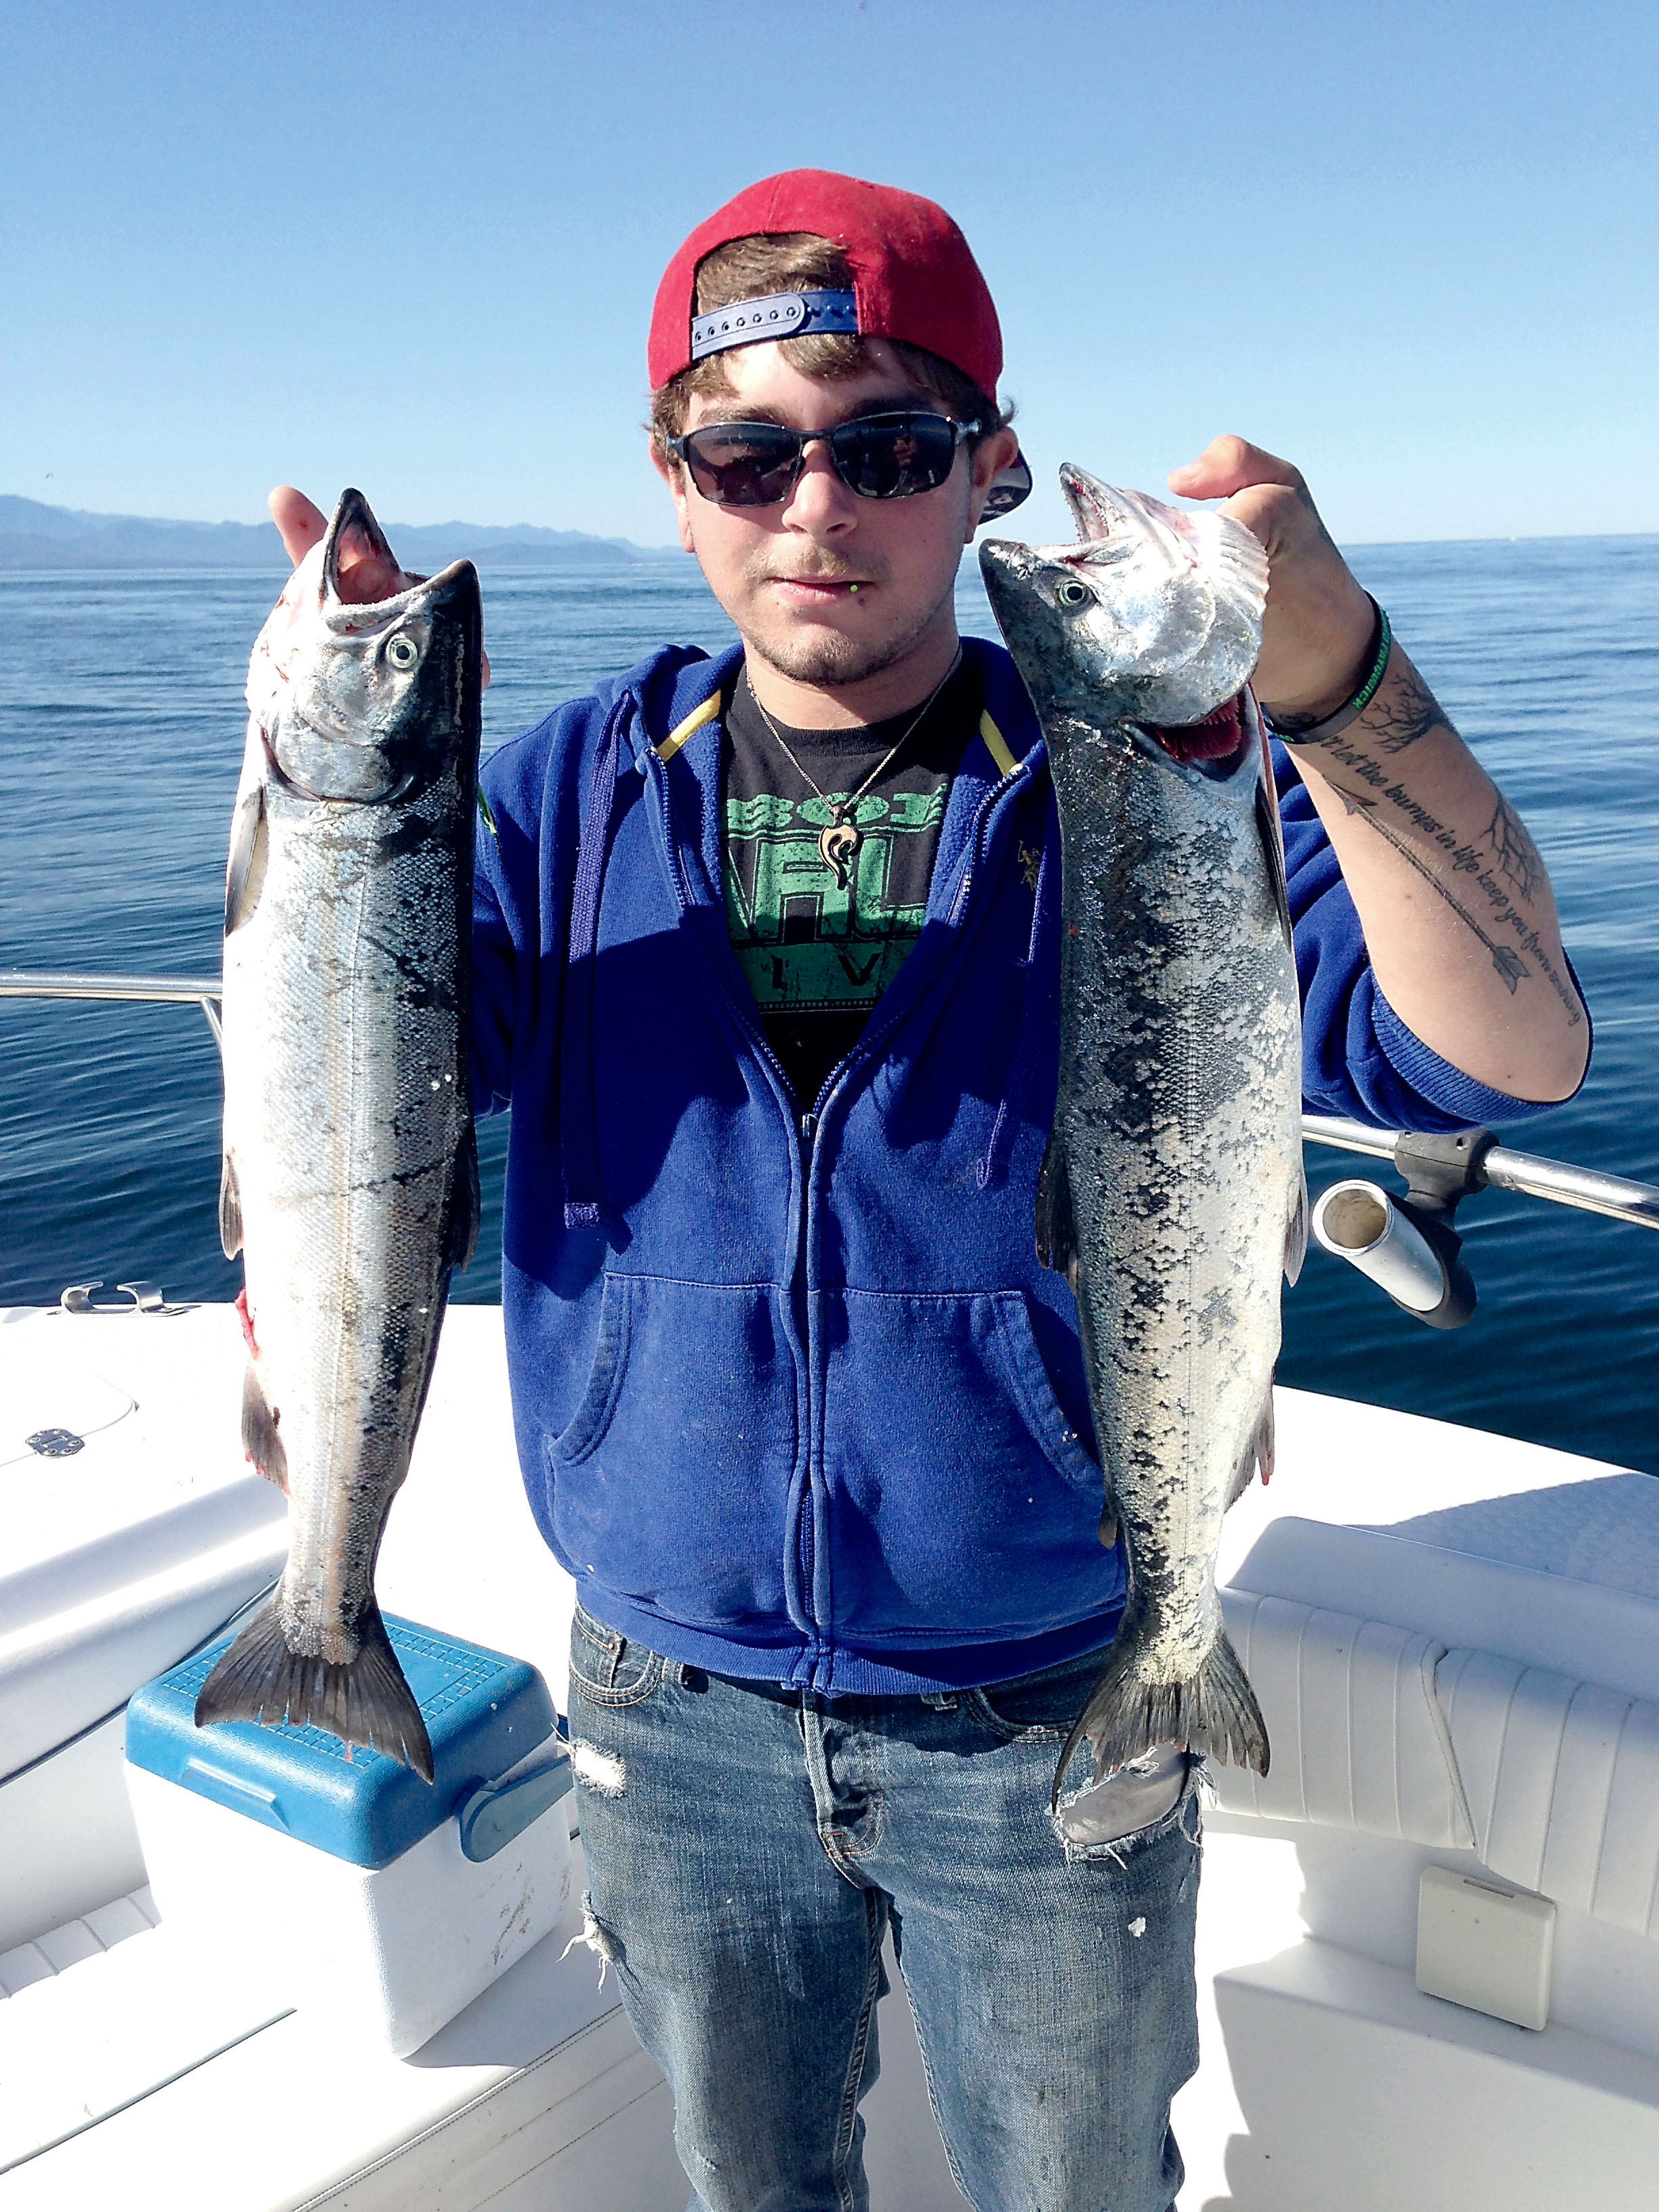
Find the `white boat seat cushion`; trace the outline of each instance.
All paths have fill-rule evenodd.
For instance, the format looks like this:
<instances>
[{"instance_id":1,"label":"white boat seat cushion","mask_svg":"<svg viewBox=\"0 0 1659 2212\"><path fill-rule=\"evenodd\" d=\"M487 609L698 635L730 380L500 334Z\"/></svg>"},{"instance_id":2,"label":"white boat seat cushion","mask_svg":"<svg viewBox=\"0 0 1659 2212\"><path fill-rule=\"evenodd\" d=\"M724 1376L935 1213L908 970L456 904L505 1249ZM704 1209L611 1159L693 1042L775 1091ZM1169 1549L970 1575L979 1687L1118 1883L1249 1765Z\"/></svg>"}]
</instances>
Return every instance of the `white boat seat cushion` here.
<instances>
[{"instance_id":1,"label":"white boat seat cushion","mask_svg":"<svg viewBox=\"0 0 1659 2212\"><path fill-rule=\"evenodd\" d=\"M1659 1704L1485 1650L1447 1647L1422 1632L1293 1601L1230 1589L1221 1592L1228 1632L1257 1690L1273 1754L1267 1777L1213 1763L1208 1771L1224 1812L1352 1829L1437 1847L1473 1849L1496 1875L1647 1937L1659 1937Z\"/></svg>"},{"instance_id":2,"label":"white boat seat cushion","mask_svg":"<svg viewBox=\"0 0 1659 2212\"><path fill-rule=\"evenodd\" d=\"M1453 1649L1440 1662L1437 1681L1482 1861L1499 1875L1582 1911L1651 1938L1659 1929L1659 1705L1480 1650Z\"/></svg>"},{"instance_id":3,"label":"white boat seat cushion","mask_svg":"<svg viewBox=\"0 0 1659 2212\"><path fill-rule=\"evenodd\" d=\"M1434 1687L1434 1671L1445 1646L1417 1632L1291 1600L1231 1589L1221 1592L1228 1632L1254 1685L1267 1724L1272 1750L1270 1773L1261 1778L1236 1765L1212 1764L1208 1771L1223 1809L1266 1818L1360 1829L1405 1840L1449 1847L1468 1847L1473 1839Z\"/></svg>"}]
</instances>

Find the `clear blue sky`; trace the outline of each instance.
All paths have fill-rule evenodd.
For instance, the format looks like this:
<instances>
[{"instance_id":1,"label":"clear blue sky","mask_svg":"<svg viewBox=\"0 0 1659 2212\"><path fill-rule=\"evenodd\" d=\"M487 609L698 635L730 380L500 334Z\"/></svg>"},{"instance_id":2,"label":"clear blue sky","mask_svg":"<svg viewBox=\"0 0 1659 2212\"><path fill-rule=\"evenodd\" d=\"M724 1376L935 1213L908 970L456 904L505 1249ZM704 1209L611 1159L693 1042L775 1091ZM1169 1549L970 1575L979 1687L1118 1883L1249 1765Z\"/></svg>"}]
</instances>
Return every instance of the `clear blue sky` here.
<instances>
[{"instance_id":1,"label":"clear blue sky","mask_svg":"<svg viewBox=\"0 0 1659 2212\"><path fill-rule=\"evenodd\" d=\"M938 6L911 0L623 0L601 6L407 0L392 8L11 0L0 60L0 489L95 510L256 520L270 482L290 477L324 500L356 480L388 518L541 523L665 542L670 517L641 453L644 328L657 276L681 236L736 188L778 167L819 164L907 185L942 200L965 228L999 300L1022 433L1043 489L1025 512L1031 534L1066 535L1052 474L1061 458L1147 489L1224 428L1297 459L1343 540L1659 531L1658 6L1589 0L1572 5L1111 0Z\"/></svg>"}]
</instances>

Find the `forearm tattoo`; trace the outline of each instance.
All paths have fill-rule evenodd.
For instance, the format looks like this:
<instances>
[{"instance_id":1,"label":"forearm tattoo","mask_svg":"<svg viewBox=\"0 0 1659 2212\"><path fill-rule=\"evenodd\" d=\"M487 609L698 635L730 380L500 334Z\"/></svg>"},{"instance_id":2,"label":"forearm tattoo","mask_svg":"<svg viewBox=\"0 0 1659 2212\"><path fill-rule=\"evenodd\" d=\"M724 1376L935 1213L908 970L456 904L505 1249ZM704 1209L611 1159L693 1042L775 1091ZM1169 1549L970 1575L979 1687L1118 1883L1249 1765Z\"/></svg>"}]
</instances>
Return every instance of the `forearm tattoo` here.
<instances>
[{"instance_id":1,"label":"forearm tattoo","mask_svg":"<svg viewBox=\"0 0 1659 2212\"><path fill-rule=\"evenodd\" d=\"M1512 887L1516 896L1530 904L1545 880L1545 867L1537 848L1523 824L1499 793L1494 812L1485 835L1500 872Z\"/></svg>"},{"instance_id":2,"label":"forearm tattoo","mask_svg":"<svg viewBox=\"0 0 1659 2212\"><path fill-rule=\"evenodd\" d=\"M1543 858L1517 815L1499 793L1486 830L1471 840L1420 804L1394 765L1385 766L1378 753L1393 763L1431 729L1453 727L1418 672L1406 663L1400 681L1346 730L1313 746L1348 814L1362 818L1421 876L1487 950L1496 973L1511 995L1534 972L1542 976L1559 1000L1571 1028L1583 1019L1580 998L1539 933L1532 907L1548 884ZM1440 866L1434 866L1423 847L1437 849ZM1349 772L1340 781L1329 772L1333 767ZM1468 878L1461 897L1452 884Z\"/></svg>"},{"instance_id":3,"label":"forearm tattoo","mask_svg":"<svg viewBox=\"0 0 1659 2212\"><path fill-rule=\"evenodd\" d=\"M1402 754L1435 726L1451 726L1431 692L1415 669L1407 661L1401 667L1401 682L1374 698L1361 718L1377 750L1390 758Z\"/></svg>"}]
</instances>

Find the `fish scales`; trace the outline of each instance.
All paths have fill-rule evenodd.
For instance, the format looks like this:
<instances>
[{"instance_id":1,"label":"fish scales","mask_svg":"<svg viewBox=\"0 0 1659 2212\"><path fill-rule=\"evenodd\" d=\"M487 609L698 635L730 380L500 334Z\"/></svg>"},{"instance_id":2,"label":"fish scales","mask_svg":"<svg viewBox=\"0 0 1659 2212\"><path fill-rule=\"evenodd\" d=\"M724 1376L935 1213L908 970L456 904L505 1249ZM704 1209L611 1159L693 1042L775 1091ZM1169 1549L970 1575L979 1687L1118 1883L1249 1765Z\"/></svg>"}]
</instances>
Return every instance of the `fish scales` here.
<instances>
[{"instance_id":1,"label":"fish scales","mask_svg":"<svg viewBox=\"0 0 1659 2212\"><path fill-rule=\"evenodd\" d=\"M228 875L223 1006L225 1163L220 1224L228 1255L246 1254L244 1447L289 1496L289 1554L275 1597L215 1668L198 1700L197 1723L230 1718L310 1721L432 1773L430 1741L380 1622L374 1567L390 1504L404 1476L436 1350L451 1267L470 1259L479 1202L466 1070L473 824L480 722L481 621L477 573L465 562L374 606L346 605L337 592L339 541L355 529L391 558L366 502L349 491L257 642L249 673L250 726Z\"/></svg>"},{"instance_id":2,"label":"fish scales","mask_svg":"<svg viewBox=\"0 0 1659 2212\"><path fill-rule=\"evenodd\" d=\"M1034 549L992 542L981 553L991 602L1040 714L1062 839L1060 1086L1037 1199L1038 1250L1072 1277L1105 1483L1103 1536L1122 1527L1129 1589L1121 1633L1061 1759L1054 1788L1082 1735L1094 1747L1096 1778L1168 1741L1267 1770L1267 1729L1221 1622L1214 1571L1224 1512L1257 1464L1271 1466L1271 1380L1279 1339L1279 1277L1299 1266L1306 1209L1301 1169L1299 1006L1265 735L1245 684L1259 647L1266 560L1242 527L1218 517L1189 517L1066 469L1061 477L1080 532L1077 548Z\"/></svg>"}]
</instances>

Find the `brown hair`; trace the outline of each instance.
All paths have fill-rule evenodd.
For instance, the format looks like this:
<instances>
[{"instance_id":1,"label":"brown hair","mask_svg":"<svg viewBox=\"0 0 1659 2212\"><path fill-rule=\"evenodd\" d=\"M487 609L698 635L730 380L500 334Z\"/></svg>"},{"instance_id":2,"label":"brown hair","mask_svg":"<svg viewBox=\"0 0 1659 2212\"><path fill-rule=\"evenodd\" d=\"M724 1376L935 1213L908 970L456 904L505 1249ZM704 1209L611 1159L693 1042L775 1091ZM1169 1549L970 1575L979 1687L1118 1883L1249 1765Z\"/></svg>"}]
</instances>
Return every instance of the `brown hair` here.
<instances>
[{"instance_id":1,"label":"brown hair","mask_svg":"<svg viewBox=\"0 0 1659 2212\"><path fill-rule=\"evenodd\" d=\"M855 274L840 251L829 240L811 233L754 234L727 242L708 254L697 266L695 308L700 313L747 300L795 289L853 289ZM1013 416L1012 406L1000 407L963 372L931 351L901 341L888 341L911 381L959 422L979 421L982 436L1005 427ZM666 441L682 434L694 394L714 396L733 390L721 355L716 354L688 367L653 395L650 434L659 457L677 466L666 452ZM822 332L778 340L784 358L803 375L830 382L854 379L868 366L866 340L854 334Z\"/></svg>"}]
</instances>

